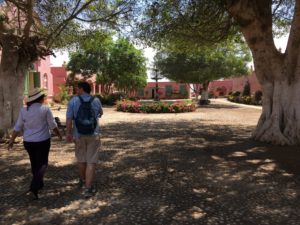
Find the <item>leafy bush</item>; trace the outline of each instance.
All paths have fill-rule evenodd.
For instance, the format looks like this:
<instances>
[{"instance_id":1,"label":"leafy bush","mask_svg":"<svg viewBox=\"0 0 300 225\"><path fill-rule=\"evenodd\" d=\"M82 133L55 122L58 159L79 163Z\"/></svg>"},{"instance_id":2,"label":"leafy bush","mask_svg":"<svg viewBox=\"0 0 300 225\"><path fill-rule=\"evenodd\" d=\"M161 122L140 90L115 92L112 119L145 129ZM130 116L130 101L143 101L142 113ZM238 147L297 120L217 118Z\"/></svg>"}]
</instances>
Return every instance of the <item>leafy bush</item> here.
<instances>
[{"instance_id":1,"label":"leafy bush","mask_svg":"<svg viewBox=\"0 0 300 225\"><path fill-rule=\"evenodd\" d=\"M242 96L250 96L251 92L250 88L250 84L249 81L247 81L244 86L244 87L243 91Z\"/></svg>"},{"instance_id":2,"label":"leafy bush","mask_svg":"<svg viewBox=\"0 0 300 225\"><path fill-rule=\"evenodd\" d=\"M114 92L116 93L112 93L107 95L96 95L96 97L98 97L103 105L115 105L117 101L118 101L124 98L125 95L121 92Z\"/></svg>"},{"instance_id":3,"label":"leafy bush","mask_svg":"<svg viewBox=\"0 0 300 225\"><path fill-rule=\"evenodd\" d=\"M241 92L237 91L236 90L233 94L232 92L232 96L240 96Z\"/></svg>"},{"instance_id":4,"label":"leafy bush","mask_svg":"<svg viewBox=\"0 0 300 225\"><path fill-rule=\"evenodd\" d=\"M237 96L236 92L232 94L227 96L227 100L233 102L246 104L257 105L261 105L261 101L262 93L261 91L257 91L254 96Z\"/></svg>"},{"instance_id":5,"label":"leafy bush","mask_svg":"<svg viewBox=\"0 0 300 225\"><path fill-rule=\"evenodd\" d=\"M174 113L191 112L196 110L196 107L194 103L182 102L169 103L167 102L157 102L142 104L140 102L136 101L122 100L124 101L118 101L116 105L117 112L118 111L126 112L139 113Z\"/></svg>"},{"instance_id":6,"label":"leafy bush","mask_svg":"<svg viewBox=\"0 0 300 225\"><path fill-rule=\"evenodd\" d=\"M263 92L259 90L257 91L256 91L254 95L254 99L255 103L259 104L260 103L261 103L263 93L261 93Z\"/></svg>"},{"instance_id":7,"label":"leafy bush","mask_svg":"<svg viewBox=\"0 0 300 225\"><path fill-rule=\"evenodd\" d=\"M61 85L59 88L59 93L54 96L54 101L58 103L67 104L70 99L70 97L68 87L64 86L66 85Z\"/></svg>"},{"instance_id":8,"label":"leafy bush","mask_svg":"<svg viewBox=\"0 0 300 225\"><path fill-rule=\"evenodd\" d=\"M252 100L251 102L252 99L251 96L242 96L241 99L241 103L246 104L251 104Z\"/></svg>"}]
</instances>

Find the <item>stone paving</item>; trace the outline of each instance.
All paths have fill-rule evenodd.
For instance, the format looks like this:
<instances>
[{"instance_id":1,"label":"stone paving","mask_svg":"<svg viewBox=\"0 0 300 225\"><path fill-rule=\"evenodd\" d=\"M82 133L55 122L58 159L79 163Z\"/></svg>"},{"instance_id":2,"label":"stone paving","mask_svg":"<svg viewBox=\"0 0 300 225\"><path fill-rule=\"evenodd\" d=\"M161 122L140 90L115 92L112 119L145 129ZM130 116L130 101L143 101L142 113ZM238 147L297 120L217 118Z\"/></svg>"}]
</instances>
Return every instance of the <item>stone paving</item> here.
<instances>
[{"instance_id":1,"label":"stone paving","mask_svg":"<svg viewBox=\"0 0 300 225\"><path fill-rule=\"evenodd\" d=\"M300 152L298 147L280 147L259 143L249 139L262 109L228 104L220 101L212 101L211 105L198 108L196 112L180 114L131 114L117 112L112 108L105 108L102 120L102 146L97 173L98 193L90 199L85 200L76 185L77 175L72 144L60 142L53 137L49 166L46 176L44 189L39 201L31 201L22 193L27 190L30 177L30 167L28 158L20 142L13 151L7 152L5 145L0 145L0 174L1 178L0 189L0 224L88 224L123 225L187 225L191 224L216 225L241 225L245 224L262 225L300 225L300 165L299 160ZM63 119L64 111L53 111Z\"/></svg>"}]
</instances>

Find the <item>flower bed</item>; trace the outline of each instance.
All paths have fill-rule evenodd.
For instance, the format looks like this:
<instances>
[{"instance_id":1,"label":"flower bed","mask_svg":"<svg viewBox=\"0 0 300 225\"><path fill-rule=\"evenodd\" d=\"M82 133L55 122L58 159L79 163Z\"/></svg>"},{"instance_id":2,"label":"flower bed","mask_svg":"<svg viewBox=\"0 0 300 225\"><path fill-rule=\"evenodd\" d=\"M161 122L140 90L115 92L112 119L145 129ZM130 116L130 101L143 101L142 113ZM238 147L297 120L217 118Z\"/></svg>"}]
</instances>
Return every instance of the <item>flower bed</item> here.
<instances>
[{"instance_id":1,"label":"flower bed","mask_svg":"<svg viewBox=\"0 0 300 225\"><path fill-rule=\"evenodd\" d=\"M134 101L124 100L122 101L118 101L116 105L117 112L118 111L126 112L139 113L175 113L192 112L196 110L196 107L194 103L186 102L176 102L172 103L168 102L161 102L141 103L138 101Z\"/></svg>"}]
</instances>

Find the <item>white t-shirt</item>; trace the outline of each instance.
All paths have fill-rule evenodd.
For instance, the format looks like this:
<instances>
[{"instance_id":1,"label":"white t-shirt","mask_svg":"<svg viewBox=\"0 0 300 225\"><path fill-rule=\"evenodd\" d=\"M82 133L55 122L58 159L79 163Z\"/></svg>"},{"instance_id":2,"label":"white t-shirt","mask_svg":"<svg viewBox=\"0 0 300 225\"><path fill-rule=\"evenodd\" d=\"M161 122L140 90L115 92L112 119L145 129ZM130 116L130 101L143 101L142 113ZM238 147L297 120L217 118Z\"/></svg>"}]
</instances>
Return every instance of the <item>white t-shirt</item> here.
<instances>
[{"instance_id":1,"label":"white t-shirt","mask_svg":"<svg viewBox=\"0 0 300 225\"><path fill-rule=\"evenodd\" d=\"M15 131L19 132L23 131L23 137L24 141L29 142L40 142L51 138L50 129L54 129L57 125L53 117L53 115L49 107L45 106L40 103L33 103L29 108L25 107L20 110L19 116L14 128Z\"/></svg>"}]
</instances>

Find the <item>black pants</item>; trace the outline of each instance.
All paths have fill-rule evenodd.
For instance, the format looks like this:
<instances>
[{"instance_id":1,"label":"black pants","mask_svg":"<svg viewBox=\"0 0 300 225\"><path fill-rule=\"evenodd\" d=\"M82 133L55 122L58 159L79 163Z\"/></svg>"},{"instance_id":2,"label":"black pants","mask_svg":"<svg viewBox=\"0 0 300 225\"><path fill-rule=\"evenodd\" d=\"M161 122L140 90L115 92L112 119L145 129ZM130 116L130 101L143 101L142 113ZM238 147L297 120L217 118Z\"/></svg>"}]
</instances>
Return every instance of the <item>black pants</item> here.
<instances>
[{"instance_id":1,"label":"black pants","mask_svg":"<svg viewBox=\"0 0 300 225\"><path fill-rule=\"evenodd\" d=\"M31 169L33 177L31 183L30 187L30 191L37 193L39 189L43 188L44 184L43 179L45 173L48 165L48 159L50 147L50 139L40 142L25 142L24 140L24 146L27 151L28 152L31 164Z\"/></svg>"}]
</instances>

